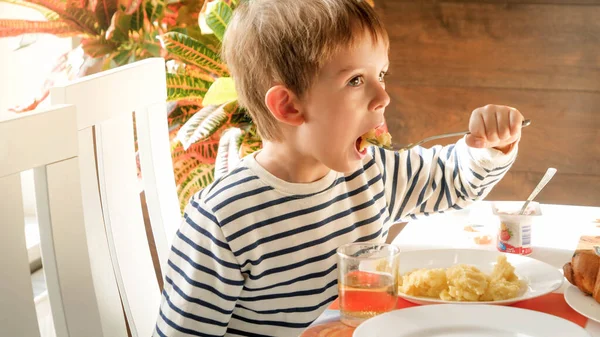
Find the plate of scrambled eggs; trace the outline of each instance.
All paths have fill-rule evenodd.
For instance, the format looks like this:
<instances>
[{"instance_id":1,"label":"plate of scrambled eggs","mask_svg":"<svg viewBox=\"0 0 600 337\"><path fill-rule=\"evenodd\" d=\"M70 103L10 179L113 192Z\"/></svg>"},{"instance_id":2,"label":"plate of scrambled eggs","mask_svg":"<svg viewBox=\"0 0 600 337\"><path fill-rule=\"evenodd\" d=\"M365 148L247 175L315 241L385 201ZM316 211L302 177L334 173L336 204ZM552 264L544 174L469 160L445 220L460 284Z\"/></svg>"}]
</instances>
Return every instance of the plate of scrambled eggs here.
<instances>
[{"instance_id":1,"label":"plate of scrambled eggs","mask_svg":"<svg viewBox=\"0 0 600 337\"><path fill-rule=\"evenodd\" d=\"M548 264L529 257L492 251L469 249L441 249L437 250L422 250L402 252L400 256L400 268L399 275L398 296L410 302L418 304L436 304L445 303L510 305L516 302L541 296L556 290L562 285L563 275L558 269Z\"/></svg>"}]
</instances>

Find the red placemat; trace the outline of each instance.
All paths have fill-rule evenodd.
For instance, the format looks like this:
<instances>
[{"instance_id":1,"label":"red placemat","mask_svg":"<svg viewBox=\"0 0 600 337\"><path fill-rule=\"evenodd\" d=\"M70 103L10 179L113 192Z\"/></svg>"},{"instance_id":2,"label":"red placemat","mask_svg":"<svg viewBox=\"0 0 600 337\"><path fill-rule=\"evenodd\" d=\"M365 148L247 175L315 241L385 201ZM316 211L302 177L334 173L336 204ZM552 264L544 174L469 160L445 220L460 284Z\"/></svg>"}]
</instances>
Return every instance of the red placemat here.
<instances>
[{"instance_id":1,"label":"red placemat","mask_svg":"<svg viewBox=\"0 0 600 337\"><path fill-rule=\"evenodd\" d=\"M564 294L552 293L532 299L519 302L512 306L537 311L560 317L568 320L584 328L587 323L588 319L575 311L569 306L564 299ZM349 327L338 321L321 324L311 327L302 333L301 337L351 337L354 330L354 328ZM400 309L418 306L399 297L396 308ZM338 302L336 299L329 307L330 310L339 310Z\"/></svg>"}]
</instances>

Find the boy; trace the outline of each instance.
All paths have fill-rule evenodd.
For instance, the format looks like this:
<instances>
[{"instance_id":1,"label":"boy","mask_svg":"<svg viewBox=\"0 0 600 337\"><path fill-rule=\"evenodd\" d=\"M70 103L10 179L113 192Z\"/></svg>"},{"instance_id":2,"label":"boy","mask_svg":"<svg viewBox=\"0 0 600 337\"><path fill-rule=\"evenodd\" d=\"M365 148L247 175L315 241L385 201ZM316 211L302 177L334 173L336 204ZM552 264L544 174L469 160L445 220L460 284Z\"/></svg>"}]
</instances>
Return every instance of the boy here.
<instances>
[{"instance_id":1,"label":"boy","mask_svg":"<svg viewBox=\"0 0 600 337\"><path fill-rule=\"evenodd\" d=\"M448 209L459 209L485 196L503 176L516 157L516 144L520 137L521 114L513 108L491 105L473 111L469 125L471 134L453 145L445 147L422 148L396 153L373 147L360 151L361 135L384 124L384 111L390 100L386 92L384 79L388 66L388 38L381 22L371 7L362 0L253 0L242 2L228 28L223 47L224 56L235 80L240 102L252 115L264 142L262 150L246 157L236 169L194 196L186 208L185 219L174 240L156 332L160 336L298 336L337 296L336 248L354 241L384 241L390 226L399 220Z\"/></svg>"}]
</instances>

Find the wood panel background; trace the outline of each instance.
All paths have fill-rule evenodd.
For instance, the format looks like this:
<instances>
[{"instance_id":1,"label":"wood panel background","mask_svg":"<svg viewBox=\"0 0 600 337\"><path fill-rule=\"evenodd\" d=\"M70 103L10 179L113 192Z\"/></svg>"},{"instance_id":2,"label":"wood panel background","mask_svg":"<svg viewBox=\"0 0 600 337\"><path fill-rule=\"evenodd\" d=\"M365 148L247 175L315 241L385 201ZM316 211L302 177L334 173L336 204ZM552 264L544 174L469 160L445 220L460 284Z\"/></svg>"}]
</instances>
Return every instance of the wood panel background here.
<instances>
[{"instance_id":1,"label":"wood panel background","mask_svg":"<svg viewBox=\"0 0 600 337\"><path fill-rule=\"evenodd\" d=\"M545 0L519 1L515 0L493 1L375 0L376 8L386 25L390 38L390 76L386 78L386 85L392 101L386 112L387 125L396 142L408 143L433 134L467 129L471 110L489 103L513 106L533 121L523 132L518 159L509 173L489 195L488 200L525 200L549 166L557 168L557 174L536 199L543 203L570 204L600 206L600 0L575 1ZM441 144L457 141L453 138Z\"/></svg>"}]
</instances>

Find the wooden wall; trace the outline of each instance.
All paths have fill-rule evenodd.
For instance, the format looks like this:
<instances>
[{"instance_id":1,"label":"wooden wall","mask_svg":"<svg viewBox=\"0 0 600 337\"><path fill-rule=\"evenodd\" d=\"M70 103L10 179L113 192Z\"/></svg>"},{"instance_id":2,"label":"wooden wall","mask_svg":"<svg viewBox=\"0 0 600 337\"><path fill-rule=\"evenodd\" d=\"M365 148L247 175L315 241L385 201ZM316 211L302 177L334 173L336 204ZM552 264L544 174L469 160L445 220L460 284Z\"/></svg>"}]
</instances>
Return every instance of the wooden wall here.
<instances>
[{"instance_id":1,"label":"wooden wall","mask_svg":"<svg viewBox=\"0 0 600 337\"><path fill-rule=\"evenodd\" d=\"M398 143L408 143L433 134L467 129L471 110L489 103L513 106L534 122L523 131L518 160L509 173L486 199L491 200L525 200L549 166L557 168L558 173L537 198L540 202L600 206L600 0L458 1L376 0L376 9L383 18L390 36L390 76L385 79L392 101L386 113L390 132Z\"/></svg>"}]
</instances>

